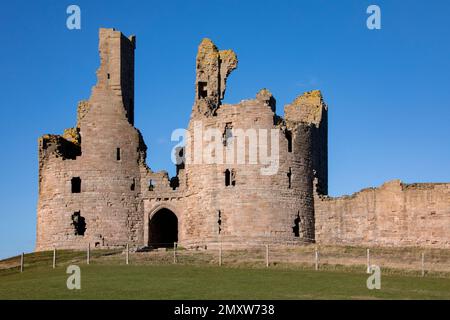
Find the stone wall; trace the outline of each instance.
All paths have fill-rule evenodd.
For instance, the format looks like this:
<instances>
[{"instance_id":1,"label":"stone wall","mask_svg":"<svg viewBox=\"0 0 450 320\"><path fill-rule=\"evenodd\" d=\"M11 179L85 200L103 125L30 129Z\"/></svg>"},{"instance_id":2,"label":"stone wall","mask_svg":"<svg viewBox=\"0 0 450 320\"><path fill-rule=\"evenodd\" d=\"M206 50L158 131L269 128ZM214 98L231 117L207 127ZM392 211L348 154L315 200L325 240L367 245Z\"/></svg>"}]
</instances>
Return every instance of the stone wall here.
<instances>
[{"instance_id":1,"label":"stone wall","mask_svg":"<svg viewBox=\"0 0 450 320\"><path fill-rule=\"evenodd\" d=\"M379 188L365 189L350 196L335 198L319 196L315 197L316 238L319 243L334 244L396 246L419 246L450 247L450 184L405 184L398 180L394 180L383 185Z\"/></svg>"}]
</instances>

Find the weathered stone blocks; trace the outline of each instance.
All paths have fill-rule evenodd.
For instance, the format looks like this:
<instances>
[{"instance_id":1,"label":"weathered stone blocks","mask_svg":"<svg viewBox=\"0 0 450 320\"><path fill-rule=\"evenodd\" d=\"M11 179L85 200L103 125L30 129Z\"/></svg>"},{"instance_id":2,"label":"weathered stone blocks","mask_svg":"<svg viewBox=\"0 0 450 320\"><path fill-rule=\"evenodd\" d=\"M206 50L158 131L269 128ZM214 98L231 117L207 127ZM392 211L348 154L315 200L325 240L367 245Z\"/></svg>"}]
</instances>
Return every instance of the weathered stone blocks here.
<instances>
[{"instance_id":1,"label":"weathered stone blocks","mask_svg":"<svg viewBox=\"0 0 450 320\"><path fill-rule=\"evenodd\" d=\"M161 246L154 241L178 242L187 247L212 247L219 242L231 244L278 243L302 244L311 242L360 245L402 245L450 247L450 184L404 184L398 181L390 182L377 189L367 189L348 197L328 198L328 108L319 90L303 93L285 107L285 119L276 114L276 100L268 89L259 90L255 98L232 105L223 103L227 78L239 63L233 50L219 50L210 39L204 39L200 44L196 60L195 98L187 133L193 138L197 131L217 130L222 149L214 149L214 159L227 159L221 162L192 161L190 152L198 141L188 140L185 147L178 149L177 175L171 179L166 171L153 172L145 162L147 148L141 134L134 126L134 55L136 40L112 29L101 29L99 37L100 66L97 71L97 82L89 99L78 104L77 126L64 131L63 135L45 135L39 138L39 199L37 211L37 235L36 250L59 248L111 247L129 244L134 247ZM268 165L261 160L263 141L268 141L267 149L276 155L276 170L271 174L262 174ZM251 149L257 153L256 163L252 162ZM245 152L239 161L239 150Z\"/></svg>"}]
</instances>

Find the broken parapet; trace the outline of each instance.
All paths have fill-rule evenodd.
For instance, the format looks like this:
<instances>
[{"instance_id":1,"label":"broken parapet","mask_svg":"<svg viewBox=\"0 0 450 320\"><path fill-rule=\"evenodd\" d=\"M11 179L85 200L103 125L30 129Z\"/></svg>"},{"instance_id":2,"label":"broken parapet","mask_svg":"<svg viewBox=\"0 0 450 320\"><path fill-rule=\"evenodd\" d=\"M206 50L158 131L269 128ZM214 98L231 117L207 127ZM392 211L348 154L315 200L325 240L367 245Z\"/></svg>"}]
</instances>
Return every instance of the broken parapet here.
<instances>
[{"instance_id":1,"label":"broken parapet","mask_svg":"<svg viewBox=\"0 0 450 320\"><path fill-rule=\"evenodd\" d=\"M81 121L85 116L88 112L90 108L89 101L83 100L78 103L77 112L77 128L81 127L80 126Z\"/></svg>"},{"instance_id":2,"label":"broken parapet","mask_svg":"<svg viewBox=\"0 0 450 320\"><path fill-rule=\"evenodd\" d=\"M79 101L77 109L77 122L75 127L66 129L62 135L44 135L39 140L39 153L42 159L50 153L55 153L56 157L60 157L64 159L74 159L81 154L81 142L80 127L82 121L94 105L110 103L110 100L105 101L105 97L115 96L123 107L129 123L133 125L134 119L134 53L136 41L134 36L126 37L119 31L112 29L101 28L99 32L99 42L100 66L97 70L97 83L93 88L91 97L89 101ZM144 154L140 157L145 159L146 148L140 135L141 143L140 151Z\"/></svg>"},{"instance_id":3,"label":"broken parapet","mask_svg":"<svg viewBox=\"0 0 450 320\"><path fill-rule=\"evenodd\" d=\"M48 134L40 137L38 141L39 149L39 159L41 163L44 158L51 154L53 154L56 158L69 159L75 160L76 157L81 155L81 147L77 144L59 135L52 135Z\"/></svg>"},{"instance_id":4,"label":"broken parapet","mask_svg":"<svg viewBox=\"0 0 450 320\"><path fill-rule=\"evenodd\" d=\"M285 117L287 122L296 123L302 122L309 124L313 124L317 127L320 126L324 117L324 113L326 113L328 109L327 105L324 103L322 95L318 89L313 91L307 92L299 96L290 104L285 107Z\"/></svg>"},{"instance_id":5,"label":"broken parapet","mask_svg":"<svg viewBox=\"0 0 450 320\"><path fill-rule=\"evenodd\" d=\"M81 145L81 137L79 132L79 128L67 128L69 129L65 129L63 134L62 137L67 140L79 146Z\"/></svg>"},{"instance_id":6,"label":"broken parapet","mask_svg":"<svg viewBox=\"0 0 450 320\"><path fill-rule=\"evenodd\" d=\"M81 155L81 146L80 123L81 120L89 110L89 105L88 101L81 101L78 103L77 114L77 123L75 127L66 129L62 135L47 134L40 137L38 143L40 160L43 160L46 155L53 153L57 158L68 159L76 159L76 157Z\"/></svg>"},{"instance_id":7,"label":"broken parapet","mask_svg":"<svg viewBox=\"0 0 450 320\"><path fill-rule=\"evenodd\" d=\"M256 100L259 101L263 102L265 105L269 106L274 113L276 112L276 100L268 89L264 88L258 92L256 96Z\"/></svg>"},{"instance_id":8,"label":"broken parapet","mask_svg":"<svg viewBox=\"0 0 450 320\"><path fill-rule=\"evenodd\" d=\"M43 157L44 154L55 153L56 157L60 157L63 159L74 159L81 154L81 143L80 126L80 122L89 110L89 105L88 101L80 101L78 105L77 112L77 122L76 126L71 128L65 129L63 134L61 135L46 134L39 138L39 152Z\"/></svg>"},{"instance_id":9,"label":"broken parapet","mask_svg":"<svg viewBox=\"0 0 450 320\"><path fill-rule=\"evenodd\" d=\"M202 115L210 116L215 114L220 105L225 93L227 76L237 67L238 60L235 53L231 50L219 50L210 39L204 38L199 47L196 62L196 92L195 105L196 111Z\"/></svg>"},{"instance_id":10,"label":"broken parapet","mask_svg":"<svg viewBox=\"0 0 450 320\"><path fill-rule=\"evenodd\" d=\"M72 128L65 129L63 134L62 137L67 140L79 146L81 146L80 124L85 115L88 113L90 106L88 101L81 101L78 103L77 112L77 122L76 127Z\"/></svg>"},{"instance_id":11,"label":"broken parapet","mask_svg":"<svg viewBox=\"0 0 450 320\"><path fill-rule=\"evenodd\" d=\"M315 192L322 195L328 194L328 108L323 99L321 92L317 89L303 94L299 96L290 104L285 106L285 119L287 129L294 138L294 142L296 138L304 139L299 135L308 134L311 148L309 151L311 155L313 174L313 178L316 178L315 188Z\"/></svg>"}]
</instances>

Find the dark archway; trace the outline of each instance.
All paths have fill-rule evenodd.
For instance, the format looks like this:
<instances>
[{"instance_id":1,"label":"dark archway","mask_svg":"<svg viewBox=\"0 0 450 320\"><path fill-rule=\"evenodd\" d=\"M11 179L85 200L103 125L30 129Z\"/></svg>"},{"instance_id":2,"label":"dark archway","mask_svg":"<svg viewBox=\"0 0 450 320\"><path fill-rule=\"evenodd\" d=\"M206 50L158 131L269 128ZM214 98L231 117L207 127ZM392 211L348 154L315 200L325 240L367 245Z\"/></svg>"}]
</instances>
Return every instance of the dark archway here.
<instances>
[{"instance_id":1,"label":"dark archway","mask_svg":"<svg viewBox=\"0 0 450 320\"><path fill-rule=\"evenodd\" d=\"M173 247L174 242L178 242L178 221L177 217L170 209L162 208L154 214L150 221L149 226L149 246L156 248L163 247Z\"/></svg>"}]
</instances>

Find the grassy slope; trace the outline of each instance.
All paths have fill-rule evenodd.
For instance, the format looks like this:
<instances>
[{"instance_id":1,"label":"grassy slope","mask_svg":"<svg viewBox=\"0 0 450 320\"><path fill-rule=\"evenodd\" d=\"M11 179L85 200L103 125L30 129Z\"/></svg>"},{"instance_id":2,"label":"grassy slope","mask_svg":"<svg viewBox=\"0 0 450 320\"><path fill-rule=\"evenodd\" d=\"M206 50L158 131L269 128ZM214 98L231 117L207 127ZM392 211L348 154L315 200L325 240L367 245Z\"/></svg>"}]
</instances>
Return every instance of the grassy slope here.
<instances>
[{"instance_id":1,"label":"grassy slope","mask_svg":"<svg viewBox=\"0 0 450 320\"><path fill-rule=\"evenodd\" d=\"M0 272L0 299L328 299L362 299L366 298L405 299L450 299L450 279L409 277L389 275L382 276L382 290L367 290L366 285L367 275L352 273L300 270L232 268L205 266L173 265L156 266L130 265L86 265L80 264L82 272L82 289L71 291L66 288L67 273L64 265L55 269L40 267L26 270L22 274L15 272Z\"/></svg>"}]
</instances>

